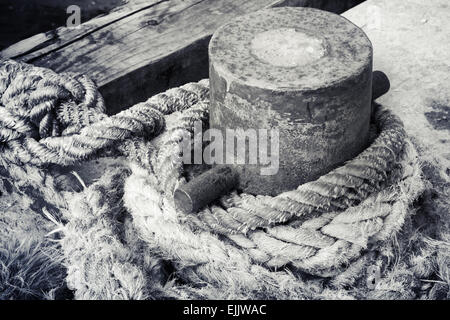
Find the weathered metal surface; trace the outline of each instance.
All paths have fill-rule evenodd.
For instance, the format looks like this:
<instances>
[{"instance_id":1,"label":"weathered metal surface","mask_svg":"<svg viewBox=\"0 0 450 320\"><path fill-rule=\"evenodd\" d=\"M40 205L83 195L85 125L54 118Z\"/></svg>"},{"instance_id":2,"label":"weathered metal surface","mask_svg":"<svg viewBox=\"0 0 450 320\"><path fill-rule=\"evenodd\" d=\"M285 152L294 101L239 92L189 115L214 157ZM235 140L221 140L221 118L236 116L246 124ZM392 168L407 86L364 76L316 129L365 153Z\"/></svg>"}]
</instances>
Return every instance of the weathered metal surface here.
<instances>
[{"instance_id":1,"label":"weathered metal surface","mask_svg":"<svg viewBox=\"0 0 450 320\"><path fill-rule=\"evenodd\" d=\"M174 192L174 199L177 209L187 213L197 212L200 209L209 204L221 196L229 192L237 187L239 176L232 166L217 166L216 167L201 174L187 184L181 186Z\"/></svg>"},{"instance_id":2,"label":"weathered metal surface","mask_svg":"<svg viewBox=\"0 0 450 320\"><path fill-rule=\"evenodd\" d=\"M248 165L239 165L241 188L248 193L274 195L316 178L356 155L367 146L371 106L372 62L372 46L363 32L347 20L337 15L309 8L277 8L264 10L241 17L220 28L212 38L209 51L210 57L211 101L210 126L221 130L225 133L226 129L277 129L279 133L279 172L274 175L261 175L260 170L264 165ZM277 59L277 52L271 55L258 52L254 44L255 37L272 37L271 41L277 41L276 34L267 36L269 30L276 30L282 35L280 45L286 42L289 35L295 39L291 41L294 50L302 50L310 53L293 59L288 66L283 66L283 59ZM306 58L309 63L299 63ZM236 150L224 150L230 154Z\"/></svg>"}]
</instances>

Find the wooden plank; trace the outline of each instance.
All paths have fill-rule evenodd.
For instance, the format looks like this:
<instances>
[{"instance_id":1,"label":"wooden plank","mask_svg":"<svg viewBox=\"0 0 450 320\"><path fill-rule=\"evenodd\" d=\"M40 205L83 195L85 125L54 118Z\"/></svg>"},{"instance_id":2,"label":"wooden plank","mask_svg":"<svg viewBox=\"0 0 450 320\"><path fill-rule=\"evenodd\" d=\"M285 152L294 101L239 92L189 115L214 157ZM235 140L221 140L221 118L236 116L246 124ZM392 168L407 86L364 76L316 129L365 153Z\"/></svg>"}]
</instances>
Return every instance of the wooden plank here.
<instances>
[{"instance_id":1,"label":"wooden plank","mask_svg":"<svg viewBox=\"0 0 450 320\"><path fill-rule=\"evenodd\" d=\"M380 103L389 107L404 121L407 132L413 136L420 144L423 149L422 155L423 159L433 164L438 163L443 177L450 175L450 52L449 48L450 30L450 5L448 0L436 0L432 1L410 0L397 1L385 0L369 0L347 12L343 15L365 31L373 44L374 50L374 68L385 71L391 80L391 92L379 99Z\"/></svg>"},{"instance_id":2,"label":"wooden plank","mask_svg":"<svg viewBox=\"0 0 450 320\"><path fill-rule=\"evenodd\" d=\"M43 32L54 29L65 24L70 15L67 12L67 8L72 5L77 5L81 11L81 21L86 22L100 15L104 15L119 6L123 5L124 1L129 1L130 6L136 1L144 2L145 0L106 0L99 1L85 0L3 0L0 3L0 50L12 45L20 40L28 38L38 34L45 36ZM26 42L32 45L31 41ZM40 44L40 41L35 42Z\"/></svg>"},{"instance_id":3,"label":"wooden plank","mask_svg":"<svg viewBox=\"0 0 450 320\"><path fill-rule=\"evenodd\" d=\"M139 3L132 8L124 7L106 16L97 18L77 28L60 28L55 32L37 36L29 42L24 41L3 51L1 57L12 57L19 60L50 68L58 72L68 71L86 73L95 80L105 98L109 112L113 113L145 99L154 94L190 81L196 81L208 76L208 64L207 47L212 33L221 25L233 18L265 7L283 5L319 7L334 2L333 10L341 10L346 6L340 0L250 0L246 1L232 0L217 1L213 0L164 0Z\"/></svg>"},{"instance_id":4,"label":"wooden plank","mask_svg":"<svg viewBox=\"0 0 450 320\"><path fill-rule=\"evenodd\" d=\"M159 0L133 0L133 2L114 9L108 14L99 16L86 22L75 28L62 27L46 32L37 34L31 37L16 43L12 45L0 52L0 57L14 59L18 61L23 61L27 62L37 57L42 56L48 53L62 48L96 31L122 19L132 15L142 10L150 8L161 1Z\"/></svg>"}]
</instances>

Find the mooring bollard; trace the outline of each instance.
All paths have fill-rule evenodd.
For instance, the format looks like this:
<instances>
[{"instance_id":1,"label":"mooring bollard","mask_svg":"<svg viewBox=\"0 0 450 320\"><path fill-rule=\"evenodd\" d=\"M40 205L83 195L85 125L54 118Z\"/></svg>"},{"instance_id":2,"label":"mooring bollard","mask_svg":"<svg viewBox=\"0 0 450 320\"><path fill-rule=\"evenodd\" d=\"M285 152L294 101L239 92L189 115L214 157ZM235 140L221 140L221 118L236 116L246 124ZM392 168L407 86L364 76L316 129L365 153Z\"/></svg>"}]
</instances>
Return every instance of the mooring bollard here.
<instances>
[{"instance_id":1,"label":"mooring bollard","mask_svg":"<svg viewBox=\"0 0 450 320\"><path fill-rule=\"evenodd\" d=\"M227 129L257 129L277 130L279 137L279 170L268 176L260 173L266 164L259 156L255 164L244 164L228 163L230 177L224 179L229 182L221 185L222 194L203 196L217 186L208 182L216 181L219 176L214 168L175 191L175 202L178 208L186 212L196 211L233 187L252 194L275 195L317 178L360 153L368 144L372 100L384 94L389 88L389 81L382 72L372 72L372 45L363 31L341 16L311 8L275 8L260 11L238 18L217 30L212 39L209 46L211 99L210 108L210 127L220 130L225 138ZM225 140L224 151L236 159L236 148L227 149Z\"/></svg>"}]
</instances>

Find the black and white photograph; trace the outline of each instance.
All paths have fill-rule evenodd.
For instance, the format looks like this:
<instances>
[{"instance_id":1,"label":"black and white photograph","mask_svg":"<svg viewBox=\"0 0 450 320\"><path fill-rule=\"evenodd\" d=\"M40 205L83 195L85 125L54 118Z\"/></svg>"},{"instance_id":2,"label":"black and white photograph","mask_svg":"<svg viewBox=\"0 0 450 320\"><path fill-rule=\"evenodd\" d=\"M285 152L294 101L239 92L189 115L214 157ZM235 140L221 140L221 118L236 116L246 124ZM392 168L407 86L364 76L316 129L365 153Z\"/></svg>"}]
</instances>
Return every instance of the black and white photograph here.
<instances>
[{"instance_id":1,"label":"black and white photograph","mask_svg":"<svg viewBox=\"0 0 450 320\"><path fill-rule=\"evenodd\" d=\"M333 300L333 307L352 301L450 301L450 0L0 0L0 300L90 300L145 300L173 319L237 319L249 317L274 320L290 307L301 311L302 303Z\"/></svg>"}]
</instances>

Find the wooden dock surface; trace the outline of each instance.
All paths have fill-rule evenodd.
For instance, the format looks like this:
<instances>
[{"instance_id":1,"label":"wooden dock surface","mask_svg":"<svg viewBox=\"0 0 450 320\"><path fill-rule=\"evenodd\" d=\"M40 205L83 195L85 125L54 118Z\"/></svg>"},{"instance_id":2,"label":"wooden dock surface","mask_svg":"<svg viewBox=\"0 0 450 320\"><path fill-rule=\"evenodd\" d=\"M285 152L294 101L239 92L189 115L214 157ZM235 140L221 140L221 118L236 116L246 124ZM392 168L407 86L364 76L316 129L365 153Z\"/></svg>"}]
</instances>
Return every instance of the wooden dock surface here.
<instances>
[{"instance_id":1,"label":"wooden dock surface","mask_svg":"<svg viewBox=\"0 0 450 320\"><path fill-rule=\"evenodd\" d=\"M374 46L374 69L382 70L388 75L391 81L391 89L389 93L379 99L379 102L393 110L404 122L408 133L420 142L423 149L422 155L425 160L438 164L441 169L441 176L448 178L450 174L450 52L449 48L450 30L450 3L446 0L435 0L431 1L411 0L396 1L388 0L369 0L344 13L343 16L362 28L366 33Z\"/></svg>"},{"instance_id":2,"label":"wooden dock surface","mask_svg":"<svg viewBox=\"0 0 450 320\"><path fill-rule=\"evenodd\" d=\"M289 5L323 8L337 12L343 12L350 3L355 3L359 1L325 0L220 0L134 0L129 4L112 11L110 14L93 19L76 28L61 27L54 31L40 34L11 46L0 53L0 57L14 59L49 68L58 72L68 71L85 73L95 80L105 98L108 108L108 112L113 113L130 106L166 89L208 77L208 59L207 48L211 35L217 28L233 18L265 7Z\"/></svg>"}]
</instances>

